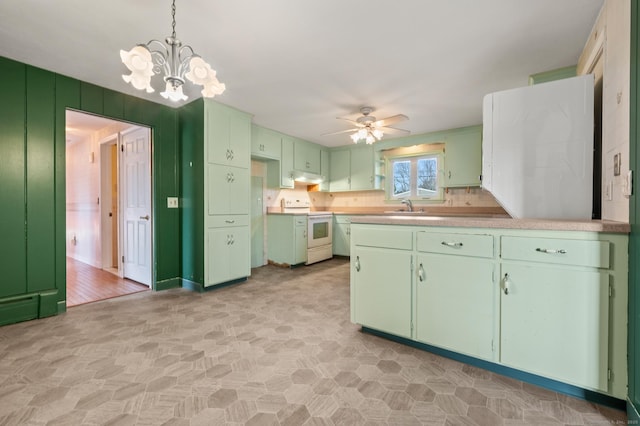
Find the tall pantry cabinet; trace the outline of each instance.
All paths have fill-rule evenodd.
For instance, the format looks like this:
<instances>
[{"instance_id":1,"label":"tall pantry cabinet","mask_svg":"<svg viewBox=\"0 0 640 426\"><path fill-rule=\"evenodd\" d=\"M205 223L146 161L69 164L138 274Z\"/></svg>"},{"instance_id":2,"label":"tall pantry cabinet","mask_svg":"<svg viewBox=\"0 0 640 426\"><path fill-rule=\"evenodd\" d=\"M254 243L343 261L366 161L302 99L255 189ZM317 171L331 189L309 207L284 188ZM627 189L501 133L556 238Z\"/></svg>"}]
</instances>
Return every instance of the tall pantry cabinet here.
<instances>
[{"instance_id":1,"label":"tall pantry cabinet","mask_svg":"<svg viewBox=\"0 0 640 426\"><path fill-rule=\"evenodd\" d=\"M182 235L182 261L183 285L201 291L211 286L246 279L250 274L250 240L249 221L251 115L210 100L199 99L183 107L180 112L181 159L182 177L181 187Z\"/></svg>"}]
</instances>

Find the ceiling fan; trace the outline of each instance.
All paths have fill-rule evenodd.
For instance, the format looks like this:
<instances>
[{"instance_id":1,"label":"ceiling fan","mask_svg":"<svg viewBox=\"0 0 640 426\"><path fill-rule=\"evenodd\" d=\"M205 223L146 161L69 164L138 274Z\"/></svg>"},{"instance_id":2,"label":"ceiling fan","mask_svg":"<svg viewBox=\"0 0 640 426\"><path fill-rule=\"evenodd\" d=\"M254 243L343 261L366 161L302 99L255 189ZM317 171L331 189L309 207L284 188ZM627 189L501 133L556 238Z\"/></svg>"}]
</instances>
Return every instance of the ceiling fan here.
<instances>
[{"instance_id":1,"label":"ceiling fan","mask_svg":"<svg viewBox=\"0 0 640 426\"><path fill-rule=\"evenodd\" d=\"M409 131L392 127L390 125L410 119L405 115L399 114L378 120L374 116L370 115L374 110L372 107L364 106L359 109L363 115L354 120L344 117L336 117L339 119L347 121L355 126L354 128L336 132L324 134L323 136L333 135L345 133L354 132L351 136L351 138L355 144L363 141L370 145L383 137L385 133L396 133L409 134Z\"/></svg>"}]
</instances>

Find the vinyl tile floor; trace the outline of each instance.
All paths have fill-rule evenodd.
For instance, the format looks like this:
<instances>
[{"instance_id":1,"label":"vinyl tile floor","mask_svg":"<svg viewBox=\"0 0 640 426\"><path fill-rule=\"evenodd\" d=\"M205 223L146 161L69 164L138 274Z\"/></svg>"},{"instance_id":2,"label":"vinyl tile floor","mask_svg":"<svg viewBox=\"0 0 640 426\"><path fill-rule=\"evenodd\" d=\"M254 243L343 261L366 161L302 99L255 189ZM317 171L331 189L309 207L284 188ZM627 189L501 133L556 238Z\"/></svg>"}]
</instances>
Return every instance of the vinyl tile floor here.
<instances>
[{"instance_id":1,"label":"vinyl tile floor","mask_svg":"<svg viewBox=\"0 0 640 426\"><path fill-rule=\"evenodd\" d=\"M270 266L254 269L249 281L202 294L181 289L158 292L145 292L70 308L67 313L54 317L0 327L0 425L341 425L598 425L627 424L624 412L576 399L361 332L349 319L349 266L346 260L336 259L292 270Z\"/></svg>"}]
</instances>

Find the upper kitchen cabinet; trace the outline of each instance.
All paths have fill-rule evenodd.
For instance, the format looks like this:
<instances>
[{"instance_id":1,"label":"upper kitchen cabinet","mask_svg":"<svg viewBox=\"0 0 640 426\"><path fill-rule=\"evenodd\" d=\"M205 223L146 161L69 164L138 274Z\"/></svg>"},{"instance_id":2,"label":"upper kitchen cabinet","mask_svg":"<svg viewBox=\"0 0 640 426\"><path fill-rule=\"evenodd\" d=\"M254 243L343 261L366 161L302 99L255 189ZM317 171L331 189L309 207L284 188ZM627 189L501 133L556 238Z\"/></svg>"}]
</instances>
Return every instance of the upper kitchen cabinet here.
<instances>
[{"instance_id":1,"label":"upper kitchen cabinet","mask_svg":"<svg viewBox=\"0 0 640 426\"><path fill-rule=\"evenodd\" d=\"M231 108L213 101L205 100L205 131L207 143L207 149L208 153L207 158L209 163L225 165L245 168L249 168L250 162L251 120L251 116L245 113Z\"/></svg>"},{"instance_id":2,"label":"upper kitchen cabinet","mask_svg":"<svg viewBox=\"0 0 640 426\"><path fill-rule=\"evenodd\" d=\"M482 164L482 129L479 125L453 133L447 136L445 143L445 166L444 187L454 188L455 187L467 187L480 186L481 182Z\"/></svg>"},{"instance_id":3,"label":"upper kitchen cabinet","mask_svg":"<svg viewBox=\"0 0 640 426\"><path fill-rule=\"evenodd\" d=\"M281 141L282 135L278 132L255 125L252 125L251 134L251 156L258 159L275 160L280 160L281 156Z\"/></svg>"},{"instance_id":4,"label":"upper kitchen cabinet","mask_svg":"<svg viewBox=\"0 0 640 426\"><path fill-rule=\"evenodd\" d=\"M321 150L320 146L300 139L294 139L294 170L316 174L320 174L321 164Z\"/></svg>"},{"instance_id":5,"label":"upper kitchen cabinet","mask_svg":"<svg viewBox=\"0 0 640 426\"><path fill-rule=\"evenodd\" d=\"M370 144L366 146L335 150L331 151L330 164L330 191L334 192L345 191L354 191L375 189L374 159L373 148Z\"/></svg>"}]
</instances>

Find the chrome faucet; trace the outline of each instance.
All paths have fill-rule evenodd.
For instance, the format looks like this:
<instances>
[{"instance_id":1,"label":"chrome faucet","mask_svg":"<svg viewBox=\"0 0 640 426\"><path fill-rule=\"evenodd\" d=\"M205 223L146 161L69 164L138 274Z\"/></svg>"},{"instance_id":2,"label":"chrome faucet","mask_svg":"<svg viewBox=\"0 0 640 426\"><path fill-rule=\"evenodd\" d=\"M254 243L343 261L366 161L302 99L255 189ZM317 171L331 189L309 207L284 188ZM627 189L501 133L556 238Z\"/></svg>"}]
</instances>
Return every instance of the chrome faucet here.
<instances>
[{"instance_id":1,"label":"chrome faucet","mask_svg":"<svg viewBox=\"0 0 640 426\"><path fill-rule=\"evenodd\" d=\"M412 202L410 199L405 199L401 200L402 205L403 204L406 204L408 208L408 211L411 212L413 211L413 207Z\"/></svg>"}]
</instances>

